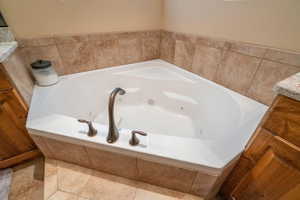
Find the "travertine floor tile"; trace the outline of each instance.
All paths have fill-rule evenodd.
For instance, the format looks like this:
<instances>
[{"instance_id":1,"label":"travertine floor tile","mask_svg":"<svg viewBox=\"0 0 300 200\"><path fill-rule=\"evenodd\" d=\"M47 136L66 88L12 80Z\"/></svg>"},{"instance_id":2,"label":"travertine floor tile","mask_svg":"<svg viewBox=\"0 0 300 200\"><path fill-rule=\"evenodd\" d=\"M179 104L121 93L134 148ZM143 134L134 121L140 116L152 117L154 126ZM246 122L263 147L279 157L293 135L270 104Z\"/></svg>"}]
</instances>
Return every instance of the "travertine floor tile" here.
<instances>
[{"instance_id":1,"label":"travertine floor tile","mask_svg":"<svg viewBox=\"0 0 300 200\"><path fill-rule=\"evenodd\" d=\"M25 200L30 199L34 200L36 199L38 200L43 198L43 180L44 176L43 171L44 162L42 158L38 158L38 159L33 160L19 165L13 168L13 172L11 185L9 197L10 200Z\"/></svg>"},{"instance_id":2,"label":"travertine floor tile","mask_svg":"<svg viewBox=\"0 0 300 200\"><path fill-rule=\"evenodd\" d=\"M135 200L177 200L183 198L185 194L183 193L156 186L144 183L139 183L137 187L137 190Z\"/></svg>"},{"instance_id":3,"label":"travertine floor tile","mask_svg":"<svg viewBox=\"0 0 300 200\"><path fill-rule=\"evenodd\" d=\"M188 194L181 192L176 191L161 187L152 185L145 183L139 182L137 188L136 196L135 200L181 200L203 200L203 198L201 197Z\"/></svg>"},{"instance_id":4,"label":"travertine floor tile","mask_svg":"<svg viewBox=\"0 0 300 200\"><path fill-rule=\"evenodd\" d=\"M88 181L92 173L92 170L75 165L60 161L58 161L58 189L62 191L71 193L76 194L83 190L82 189Z\"/></svg>"},{"instance_id":5,"label":"travertine floor tile","mask_svg":"<svg viewBox=\"0 0 300 200\"><path fill-rule=\"evenodd\" d=\"M55 193L58 189L58 180L57 171L58 173L57 166L57 161L55 160L50 159L46 159L45 161L45 165L44 170L45 168L44 189L44 199L47 199Z\"/></svg>"},{"instance_id":6,"label":"travertine floor tile","mask_svg":"<svg viewBox=\"0 0 300 200\"><path fill-rule=\"evenodd\" d=\"M49 200L78 200L79 198L79 197L73 194L68 193L59 191L56 192L56 193L49 198Z\"/></svg>"},{"instance_id":7,"label":"travertine floor tile","mask_svg":"<svg viewBox=\"0 0 300 200\"><path fill-rule=\"evenodd\" d=\"M19 170L16 170L15 178L26 185L16 184L12 186L17 188L21 191L17 193L15 188L14 188L15 194L10 196L9 200L89 200L167 200L203 200L202 198L184 193L132 180L109 174L96 171L75 165L56 160L46 159L45 163L44 182L34 178L36 173L34 169L39 168L43 169L44 165L35 165L36 161L29 162L24 166L18 166ZM25 178L23 183L21 178Z\"/></svg>"},{"instance_id":8,"label":"travertine floor tile","mask_svg":"<svg viewBox=\"0 0 300 200\"><path fill-rule=\"evenodd\" d=\"M45 177L57 174L57 161L52 159L46 159L45 162Z\"/></svg>"},{"instance_id":9,"label":"travertine floor tile","mask_svg":"<svg viewBox=\"0 0 300 200\"><path fill-rule=\"evenodd\" d=\"M171 196L170 196L158 193L157 193L150 191L138 189L137 191L135 200L155 200L153 199L158 200L177 200L179 199Z\"/></svg>"},{"instance_id":10,"label":"travertine floor tile","mask_svg":"<svg viewBox=\"0 0 300 200\"><path fill-rule=\"evenodd\" d=\"M82 197L91 199L112 200L133 200L135 196L136 190L135 185L136 187L136 182L131 180L120 177L107 174L95 171L94 171L92 176L90 177L88 181L79 193L79 196Z\"/></svg>"},{"instance_id":11,"label":"travertine floor tile","mask_svg":"<svg viewBox=\"0 0 300 200\"><path fill-rule=\"evenodd\" d=\"M45 177L44 190L44 199L47 199L55 193L58 189L58 178L57 174L52 175L47 177Z\"/></svg>"}]
</instances>

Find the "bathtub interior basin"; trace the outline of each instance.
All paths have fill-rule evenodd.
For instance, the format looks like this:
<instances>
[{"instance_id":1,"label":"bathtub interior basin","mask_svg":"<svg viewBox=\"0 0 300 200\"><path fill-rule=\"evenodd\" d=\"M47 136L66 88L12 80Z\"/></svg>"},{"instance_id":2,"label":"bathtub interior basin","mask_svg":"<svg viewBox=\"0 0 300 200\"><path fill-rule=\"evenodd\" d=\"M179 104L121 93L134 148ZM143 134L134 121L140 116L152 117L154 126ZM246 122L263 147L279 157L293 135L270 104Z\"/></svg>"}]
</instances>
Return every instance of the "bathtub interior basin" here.
<instances>
[{"instance_id":1,"label":"bathtub interior basin","mask_svg":"<svg viewBox=\"0 0 300 200\"><path fill-rule=\"evenodd\" d=\"M161 60L154 60L145 62L62 76L58 84L48 87L41 87L35 86L27 122L27 128L31 134L83 143L105 148L110 148L115 151L124 151L138 154L142 156L157 156L157 158L163 158L218 170L221 169L240 154L267 109L266 106L194 74ZM120 138L115 144L108 144L106 140L108 124L108 101L110 93L116 87L122 87L127 93L122 96L117 96L115 108L115 119L120 130ZM129 145L130 130L140 130L148 133L148 137L140 137L141 145L133 147ZM85 124L78 123L77 119L92 120L99 133L94 137L88 137L85 132L87 128Z\"/></svg>"}]
</instances>

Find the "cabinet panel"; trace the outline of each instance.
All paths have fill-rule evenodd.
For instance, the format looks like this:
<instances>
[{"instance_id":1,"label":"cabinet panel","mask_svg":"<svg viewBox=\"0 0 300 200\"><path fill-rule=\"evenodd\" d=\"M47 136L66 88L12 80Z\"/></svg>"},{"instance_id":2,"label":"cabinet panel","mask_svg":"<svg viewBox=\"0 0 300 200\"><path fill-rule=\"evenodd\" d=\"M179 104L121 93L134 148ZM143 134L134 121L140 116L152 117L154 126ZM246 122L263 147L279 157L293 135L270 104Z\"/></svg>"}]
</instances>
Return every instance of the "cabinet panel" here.
<instances>
[{"instance_id":1,"label":"cabinet panel","mask_svg":"<svg viewBox=\"0 0 300 200\"><path fill-rule=\"evenodd\" d=\"M278 96L273 103L243 153L242 158L222 187L221 194L227 199L248 200L293 200L300 199L300 102L283 96Z\"/></svg>"},{"instance_id":2,"label":"cabinet panel","mask_svg":"<svg viewBox=\"0 0 300 200\"><path fill-rule=\"evenodd\" d=\"M0 92L2 91L6 91L13 88L11 86L8 79L7 78L5 73L1 67L2 67L0 63Z\"/></svg>"},{"instance_id":3,"label":"cabinet panel","mask_svg":"<svg viewBox=\"0 0 300 200\"><path fill-rule=\"evenodd\" d=\"M263 125L264 128L294 144L298 146L300 146L300 102L286 97L280 96L278 96L272 106L271 111L267 117Z\"/></svg>"},{"instance_id":4,"label":"cabinet panel","mask_svg":"<svg viewBox=\"0 0 300 200\"><path fill-rule=\"evenodd\" d=\"M222 195L227 197L228 198L233 190L238 184L241 178L241 177L245 176L248 172L248 171L252 169L254 165L254 163L252 163L250 159L247 158L243 155L242 154L237 164L234 168L230 174L227 178L225 182L224 182L220 192Z\"/></svg>"},{"instance_id":5,"label":"cabinet panel","mask_svg":"<svg viewBox=\"0 0 300 200\"><path fill-rule=\"evenodd\" d=\"M244 156L251 160L254 163L258 162L258 161L267 151L267 150L271 148L273 152L274 152L279 156L287 160L294 166L300 169L300 147L297 146L281 138L282 137L272 135L270 132L264 129L259 129L259 133L257 135L255 140L244 153Z\"/></svg>"},{"instance_id":6,"label":"cabinet panel","mask_svg":"<svg viewBox=\"0 0 300 200\"><path fill-rule=\"evenodd\" d=\"M33 142L29 136L25 127L26 115L27 112L23 105L19 103L17 96L17 92L13 90L6 92L0 92L0 152L0 161L27 151L34 150L35 146Z\"/></svg>"},{"instance_id":7,"label":"cabinet panel","mask_svg":"<svg viewBox=\"0 0 300 200\"><path fill-rule=\"evenodd\" d=\"M278 199L289 191L296 187L300 182L300 173L299 169L295 167L288 161L282 158L275 153L272 148L269 148L265 154L261 158L257 163L253 169L245 176L243 178L238 185L234 190L231 196L238 200L273 200Z\"/></svg>"}]
</instances>

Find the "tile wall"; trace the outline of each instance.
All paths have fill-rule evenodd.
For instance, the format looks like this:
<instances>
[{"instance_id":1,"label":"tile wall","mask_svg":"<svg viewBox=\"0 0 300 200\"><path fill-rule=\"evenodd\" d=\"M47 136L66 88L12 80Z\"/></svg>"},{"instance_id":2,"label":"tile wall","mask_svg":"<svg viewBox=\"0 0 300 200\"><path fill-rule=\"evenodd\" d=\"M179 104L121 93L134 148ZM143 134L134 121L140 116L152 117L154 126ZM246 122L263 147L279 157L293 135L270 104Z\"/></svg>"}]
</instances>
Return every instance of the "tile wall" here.
<instances>
[{"instance_id":1,"label":"tile wall","mask_svg":"<svg viewBox=\"0 0 300 200\"><path fill-rule=\"evenodd\" d=\"M160 58L215 82L235 91L270 106L275 94L272 89L277 82L284 79L293 74L300 71L300 52L296 52L280 50L247 43L237 42L188 34L162 31L161 36Z\"/></svg>"},{"instance_id":2,"label":"tile wall","mask_svg":"<svg viewBox=\"0 0 300 200\"><path fill-rule=\"evenodd\" d=\"M20 47L19 49L25 59L27 66L37 59L48 59L52 61L57 71L60 75L69 74L108 67L160 58L215 82L267 105L270 105L275 95L272 89L275 83L295 73L300 71L300 53L296 52L274 49L262 46L240 42L231 41L188 34L156 30L149 31L103 33L83 35L54 36L42 38L24 39L18 39Z\"/></svg>"},{"instance_id":3,"label":"tile wall","mask_svg":"<svg viewBox=\"0 0 300 200\"><path fill-rule=\"evenodd\" d=\"M54 36L41 38L25 39L17 39L19 43L20 49L26 59L27 66L28 65L38 59L47 59L52 61L55 68L59 75L69 74L103 68L106 67L115 66L159 58L160 49L160 30L153 30L151 31L123 32L119 32L79 35Z\"/></svg>"}]
</instances>

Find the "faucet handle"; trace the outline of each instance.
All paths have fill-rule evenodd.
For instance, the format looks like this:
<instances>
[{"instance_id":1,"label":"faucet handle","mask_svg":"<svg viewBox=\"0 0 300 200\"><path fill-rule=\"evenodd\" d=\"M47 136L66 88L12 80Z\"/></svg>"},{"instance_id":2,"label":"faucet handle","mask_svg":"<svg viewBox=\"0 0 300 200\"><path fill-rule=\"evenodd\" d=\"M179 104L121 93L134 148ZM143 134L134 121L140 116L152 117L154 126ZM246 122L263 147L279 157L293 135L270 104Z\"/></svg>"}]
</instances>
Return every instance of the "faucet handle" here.
<instances>
[{"instance_id":1,"label":"faucet handle","mask_svg":"<svg viewBox=\"0 0 300 200\"><path fill-rule=\"evenodd\" d=\"M133 146L137 146L139 144L139 140L136 135L137 134L144 136L147 136L147 133L140 131L134 130L130 133L132 134L131 140L130 138L129 144Z\"/></svg>"},{"instance_id":2,"label":"faucet handle","mask_svg":"<svg viewBox=\"0 0 300 200\"><path fill-rule=\"evenodd\" d=\"M88 124L89 130L88 129L88 134L86 134L90 137L92 137L96 135L97 133L97 131L93 126L91 121L80 119L78 119L78 122L83 123L84 123Z\"/></svg>"}]
</instances>

